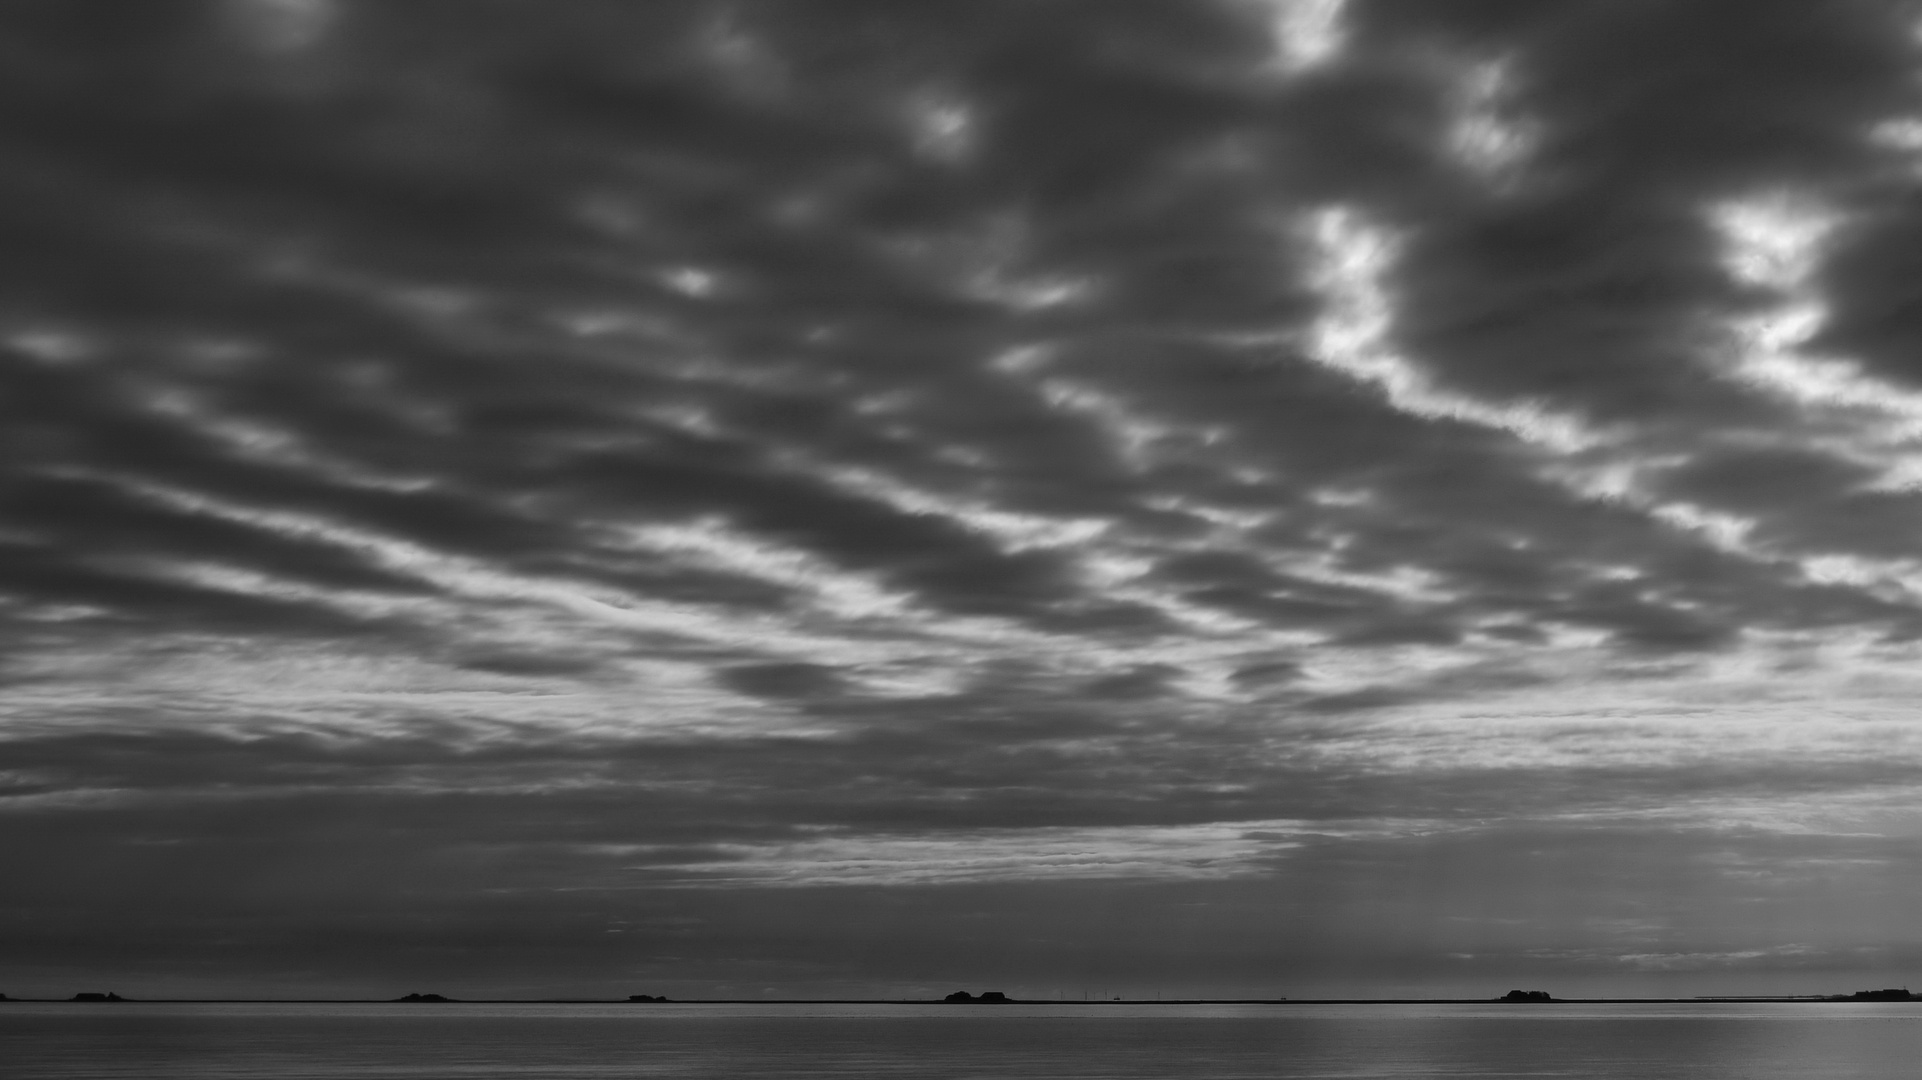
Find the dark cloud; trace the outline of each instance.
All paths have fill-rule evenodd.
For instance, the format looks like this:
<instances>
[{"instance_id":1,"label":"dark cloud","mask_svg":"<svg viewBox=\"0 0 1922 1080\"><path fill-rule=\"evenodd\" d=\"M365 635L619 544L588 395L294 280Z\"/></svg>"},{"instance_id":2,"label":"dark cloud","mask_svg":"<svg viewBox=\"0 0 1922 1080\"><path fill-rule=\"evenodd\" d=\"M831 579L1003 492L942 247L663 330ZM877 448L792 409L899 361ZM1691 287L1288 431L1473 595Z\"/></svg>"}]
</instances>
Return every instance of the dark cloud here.
<instances>
[{"instance_id":1,"label":"dark cloud","mask_svg":"<svg viewBox=\"0 0 1922 1080\"><path fill-rule=\"evenodd\" d=\"M730 687L752 695L777 699L804 698L836 695L844 689L844 683L833 670L818 665L792 663L745 665L722 672L719 678Z\"/></svg>"}]
</instances>

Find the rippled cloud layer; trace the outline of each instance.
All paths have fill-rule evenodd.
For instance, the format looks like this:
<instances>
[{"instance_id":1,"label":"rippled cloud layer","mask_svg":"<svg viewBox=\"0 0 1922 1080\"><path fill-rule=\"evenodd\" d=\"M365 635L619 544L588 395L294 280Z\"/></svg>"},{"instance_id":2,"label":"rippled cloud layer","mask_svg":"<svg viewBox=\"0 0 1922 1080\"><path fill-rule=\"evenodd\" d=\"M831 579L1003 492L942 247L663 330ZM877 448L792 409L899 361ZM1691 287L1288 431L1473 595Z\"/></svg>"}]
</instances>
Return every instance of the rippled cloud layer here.
<instances>
[{"instance_id":1,"label":"rippled cloud layer","mask_svg":"<svg viewBox=\"0 0 1922 1080\"><path fill-rule=\"evenodd\" d=\"M1171 980L1203 992L1465 988L1531 973L1598 986L1801 986L1812 974L1892 971L1916 952L1897 898L1915 890L1922 638L1922 329L1914 252L1922 238L1922 10L1889 3L1113 2L185 2L39 5L6 13L0 276L0 843L35 874L0 887L0 932L28 980L125 970L128 987L378 987L402 973L537 990L650 978L683 994L947 989L951 978Z\"/></svg>"}]
</instances>

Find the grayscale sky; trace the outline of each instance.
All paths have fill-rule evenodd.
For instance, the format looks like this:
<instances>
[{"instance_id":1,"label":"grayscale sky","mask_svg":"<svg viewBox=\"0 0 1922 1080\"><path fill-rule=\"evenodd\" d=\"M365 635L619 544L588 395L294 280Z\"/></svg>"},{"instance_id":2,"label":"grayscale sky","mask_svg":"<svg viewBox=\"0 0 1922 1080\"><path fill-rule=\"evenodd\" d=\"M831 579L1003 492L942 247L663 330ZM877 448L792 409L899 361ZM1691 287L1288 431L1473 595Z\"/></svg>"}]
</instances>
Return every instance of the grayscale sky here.
<instances>
[{"instance_id":1,"label":"grayscale sky","mask_svg":"<svg viewBox=\"0 0 1922 1080\"><path fill-rule=\"evenodd\" d=\"M1922 5L1888 0L359 0L38 0L0 12L0 993L915 996L965 988L1020 995L1838 992L1922 979L1922 806Z\"/></svg>"}]
</instances>

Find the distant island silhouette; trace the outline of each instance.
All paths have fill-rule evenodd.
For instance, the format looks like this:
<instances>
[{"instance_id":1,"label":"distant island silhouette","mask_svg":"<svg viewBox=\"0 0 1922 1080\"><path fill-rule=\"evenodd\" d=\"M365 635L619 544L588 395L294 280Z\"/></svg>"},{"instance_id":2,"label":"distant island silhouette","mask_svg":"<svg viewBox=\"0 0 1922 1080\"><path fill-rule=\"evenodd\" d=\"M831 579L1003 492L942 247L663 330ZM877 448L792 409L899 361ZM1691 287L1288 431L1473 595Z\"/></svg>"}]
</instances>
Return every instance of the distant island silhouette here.
<instances>
[{"instance_id":1,"label":"distant island silhouette","mask_svg":"<svg viewBox=\"0 0 1922 1080\"><path fill-rule=\"evenodd\" d=\"M966 991L957 991L946 996L944 1000L948 1002L963 1003L1010 1003L1014 1000L1007 997L1004 992L994 991L986 991L977 996L973 995Z\"/></svg>"},{"instance_id":2,"label":"distant island silhouette","mask_svg":"<svg viewBox=\"0 0 1922 1080\"><path fill-rule=\"evenodd\" d=\"M1837 995L1831 1000L1876 1001L1911 1001L1922 1000L1922 996L1914 995L1905 987L1857 991L1847 996Z\"/></svg>"},{"instance_id":3,"label":"distant island silhouette","mask_svg":"<svg viewBox=\"0 0 1922 1080\"><path fill-rule=\"evenodd\" d=\"M627 1000L631 1002L648 1003L665 1003L671 1000L664 996L656 996L645 994L635 994L629 996Z\"/></svg>"},{"instance_id":4,"label":"distant island silhouette","mask_svg":"<svg viewBox=\"0 0 1922 1080\"><path fill-rule=\"evenodd\" d=\"M391 999L396 1002L422 1002L426 1003L441 1002L449 1002L454 1000L439 994L431 993L411 993L399 998Z\"/></svg>"},{"instance_id":5,"label":"distant island silhouette","mask_svg":"<svg viewBox=\"0 0 1922 1080\"><path fill-rule=\"evenodd\" d=\"M95 992L81 992L74 995L70 1000L76 1002L119 1002L125 1000L116 993L109 992L105 993Z\"/></svg>"},{"instance_id":6,"label":"distant island silhouette","mask_svg":"<svg viewBox=\"0 0 1922 1080\"><path fill-rule=\"evenodd\" d=\"M1497 1000L1505 1002L1552 1002L1556 1000L1547 991L1534 990L1526 991L1517 989L1509 991Z\"/></svg>"}]
</instances>

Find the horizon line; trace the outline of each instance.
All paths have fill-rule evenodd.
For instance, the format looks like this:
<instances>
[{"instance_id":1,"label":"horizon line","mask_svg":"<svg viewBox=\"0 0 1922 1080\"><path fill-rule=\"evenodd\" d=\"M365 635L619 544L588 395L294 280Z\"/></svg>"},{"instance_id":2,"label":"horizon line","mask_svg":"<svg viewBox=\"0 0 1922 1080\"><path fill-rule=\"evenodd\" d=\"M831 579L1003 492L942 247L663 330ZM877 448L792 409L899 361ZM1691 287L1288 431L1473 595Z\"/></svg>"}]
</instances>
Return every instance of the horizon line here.
<instances>
[{"instance_id":1,"label":"horizon line","mask_svg":"<svg viewBox=\"0 0 1922 1080\"><path fill-rule=\"evenodd\" d=\"M1889 999L1862 998L1849 994L1808 994L1804 995L1697 995L1685 997L1552 997L1546 1000L1519 1000L1490 997L1289 998L1285 997L1196 998L1009 998L1002 1001L948 1001L941 998L696 998L637 1000L627 997L461 998L442 997L437 1000L390 998L122 997L110 1001L69 998L0 996L0 1004L391 1004L421 1005L498 1004L728 1005L733 1004L985 1005L1219 1005L1252 1004L1299 1005L1500 1004L1520 1006L1558 1004L1834 1003L1892 1003Z\"/></svg>"}]
</instances>

